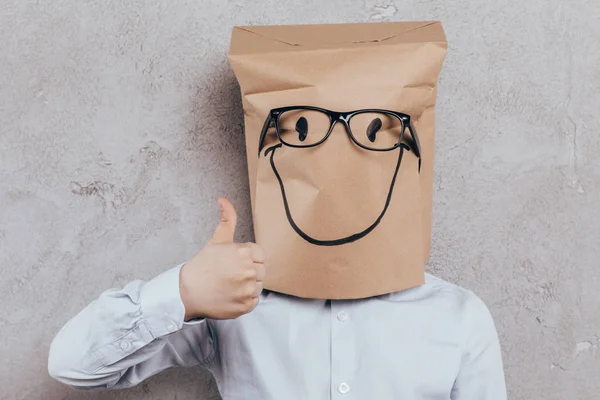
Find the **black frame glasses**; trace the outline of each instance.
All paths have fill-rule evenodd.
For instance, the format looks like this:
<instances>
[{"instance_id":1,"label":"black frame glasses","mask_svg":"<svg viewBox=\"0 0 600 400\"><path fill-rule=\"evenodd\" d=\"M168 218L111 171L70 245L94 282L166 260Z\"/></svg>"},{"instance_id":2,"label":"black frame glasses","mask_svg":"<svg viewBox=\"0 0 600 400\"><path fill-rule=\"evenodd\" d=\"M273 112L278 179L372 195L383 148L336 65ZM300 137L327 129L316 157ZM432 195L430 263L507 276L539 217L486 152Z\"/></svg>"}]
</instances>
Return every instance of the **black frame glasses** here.
<instances>
[{"instance_id":1,"label":"black frame glasses","mask_svg":"<svg viewBox=\"0 0 600 400\"><path fill-rule=\"evenodd\" d=\"M355 144L364 149L374 151L391 151L401 146L408 150L413 152L420 160L421 156L421 152L419 140L409 115L390 110L380 109L363 109L346 112L339 112L312 106L288 106L286 107L275 108L270 111L262 129L259 141L259 157L267 134L273 123L274 124L277 137L280 143L289 147L306 148L318 146L328 138L337 122L341 122L344 126L348 135ZM329 117L330 123L329 129L322 139L315 143L297 144L287 142L281 137L280 130L280 117L285 111L307 110L316 111L326 114ZM350 121L354 116L364 113L377 113L389 115L398 119L402 124L400 137L394 145L384 148L371 147L360 142L353 134L350 125ZM407 138L405 134L407 127L411 138Z\"/></svg>"}]
</instances>

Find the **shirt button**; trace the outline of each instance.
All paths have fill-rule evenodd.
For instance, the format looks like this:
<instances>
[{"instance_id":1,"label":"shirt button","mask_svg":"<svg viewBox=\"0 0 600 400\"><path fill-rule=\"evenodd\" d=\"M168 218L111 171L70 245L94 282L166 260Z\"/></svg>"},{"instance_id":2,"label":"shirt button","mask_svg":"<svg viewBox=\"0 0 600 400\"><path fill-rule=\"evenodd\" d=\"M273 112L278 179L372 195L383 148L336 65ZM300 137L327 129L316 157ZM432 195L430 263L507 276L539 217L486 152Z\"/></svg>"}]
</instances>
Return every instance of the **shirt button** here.
<instances>
[{"instance_id":1,"label":"shirt button","mask_svg":"<svg viewBox=\"0 0 600 400\"><path fill-rule=\"evenodd\" d=\"M347 383L343 382L339 384L338 389L339 393L344 394L348 393L350 391L350 387Z\"/></svg>"},{"instance_id":2,"label":"shirt button","mask_svg":"<svg viewBox=\"0 0 600 400\"><path fill-rule=\"evenodd\" d=\"M166 326L166 329L170 332L175 332L177 330L177 326L176 325L171 323Z\"/></svg>"},{"instance_id":3,"label":"shirt button","mask_svg":"<svg viewBox=\"0 0 600 400\"><path fill-rule=\"evenodd\" d=\"M349 317L348 313L347 313L343 311L339 311L337 315L338 320L342 322L346 322L347 321Z\"/></svg>"},{"instance_id":4,"label":"shirt button","mask_svg":"<svg viewBox=\"0 0 600 400\"><path fill-rule=\"evenodd\" d=\"M120 344L119 345L122 350L126 351L130 349L131 347L131 343L127 340L121 340Z\"/></svg>"}]
</instances>

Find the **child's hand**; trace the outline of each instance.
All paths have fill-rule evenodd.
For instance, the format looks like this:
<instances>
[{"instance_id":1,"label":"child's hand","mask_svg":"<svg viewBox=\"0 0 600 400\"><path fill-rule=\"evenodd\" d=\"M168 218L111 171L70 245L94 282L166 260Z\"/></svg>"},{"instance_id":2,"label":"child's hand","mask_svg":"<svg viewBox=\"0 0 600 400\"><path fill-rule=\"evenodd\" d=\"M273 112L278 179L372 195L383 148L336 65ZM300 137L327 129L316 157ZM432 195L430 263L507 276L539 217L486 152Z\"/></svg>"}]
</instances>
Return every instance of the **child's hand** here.
<instances>
[{"instance_id":1,"label":"child's hand","mask_svg":"<svg viewBox=\"0 0 600 400\"><path fill-rule=\"evenodd\" d=\"M185 321L194 318L232 319L252 311L258 303L258 297L263 288L263 281L266 272L264 251L255 243L233 243L237 218L235 210L230 201L224 198L220 198L219 203L221 210L221 219L209 243L189 262L182 267L180 275L180 292L185 308Z\"/></svg>"}]
</instances>

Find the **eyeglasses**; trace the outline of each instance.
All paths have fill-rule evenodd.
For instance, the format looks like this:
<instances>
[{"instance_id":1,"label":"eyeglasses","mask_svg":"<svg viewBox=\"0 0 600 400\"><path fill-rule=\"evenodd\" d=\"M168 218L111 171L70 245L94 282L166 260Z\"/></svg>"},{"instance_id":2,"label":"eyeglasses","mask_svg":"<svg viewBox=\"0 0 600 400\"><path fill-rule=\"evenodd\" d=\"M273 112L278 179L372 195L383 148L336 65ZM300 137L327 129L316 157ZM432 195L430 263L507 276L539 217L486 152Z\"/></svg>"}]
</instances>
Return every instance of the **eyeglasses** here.
<instances>
[{"instance_id":1,"label":"eyeglasses","mask_svg":"<svg viewBox=\"0 0 600 400\"><path fill-rule=\"evenodd\" d=\"M348 134L354 143L364 149L375 151L390 151L401 146L411 151L420 159L421 154L419 141L409 115L389 110L377 109L364 109L347 112L338 112L311 106L289 106L272 109L266 119L260 136L259 147L259 157L270 128L274 125L276 134L281 144L291 147L304 148L318 146L328 138L337 122L341 122L345 127ZM408 127L410 137L404 135Z\"/></svg>"}]
</instances>

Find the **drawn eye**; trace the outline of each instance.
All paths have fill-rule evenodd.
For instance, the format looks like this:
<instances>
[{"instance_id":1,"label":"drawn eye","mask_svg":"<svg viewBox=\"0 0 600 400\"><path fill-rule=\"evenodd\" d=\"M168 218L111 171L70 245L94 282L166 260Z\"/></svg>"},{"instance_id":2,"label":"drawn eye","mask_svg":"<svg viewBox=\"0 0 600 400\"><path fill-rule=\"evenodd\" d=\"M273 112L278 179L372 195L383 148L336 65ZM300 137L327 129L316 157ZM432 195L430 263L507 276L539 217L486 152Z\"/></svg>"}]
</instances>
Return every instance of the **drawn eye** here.
<instances>
[{"instance_id":1,"label":"drawn eye","mask_svg":"<svg viewBox=\"0 0 600 400\"><path fill-rule=\"evenodd\" d=\"M380 118L374 118L368 126L366 130L366 134L370 142L372 143L375 141L377 132L379 131L382 126L382 122Z\"/></svg>"},{"instance_id":2,"label":"drawn eye","mask_svg":"<svg viewBox=\"0 0 600 400\"><path fill-rule=\"evenodd\" d=\"M306 138L308 133L308 122L306 118L304 117L300 117L297 122L295 128L295 129L299 134L299 139L302 143Z\"/></svg>"}]
</instances>

